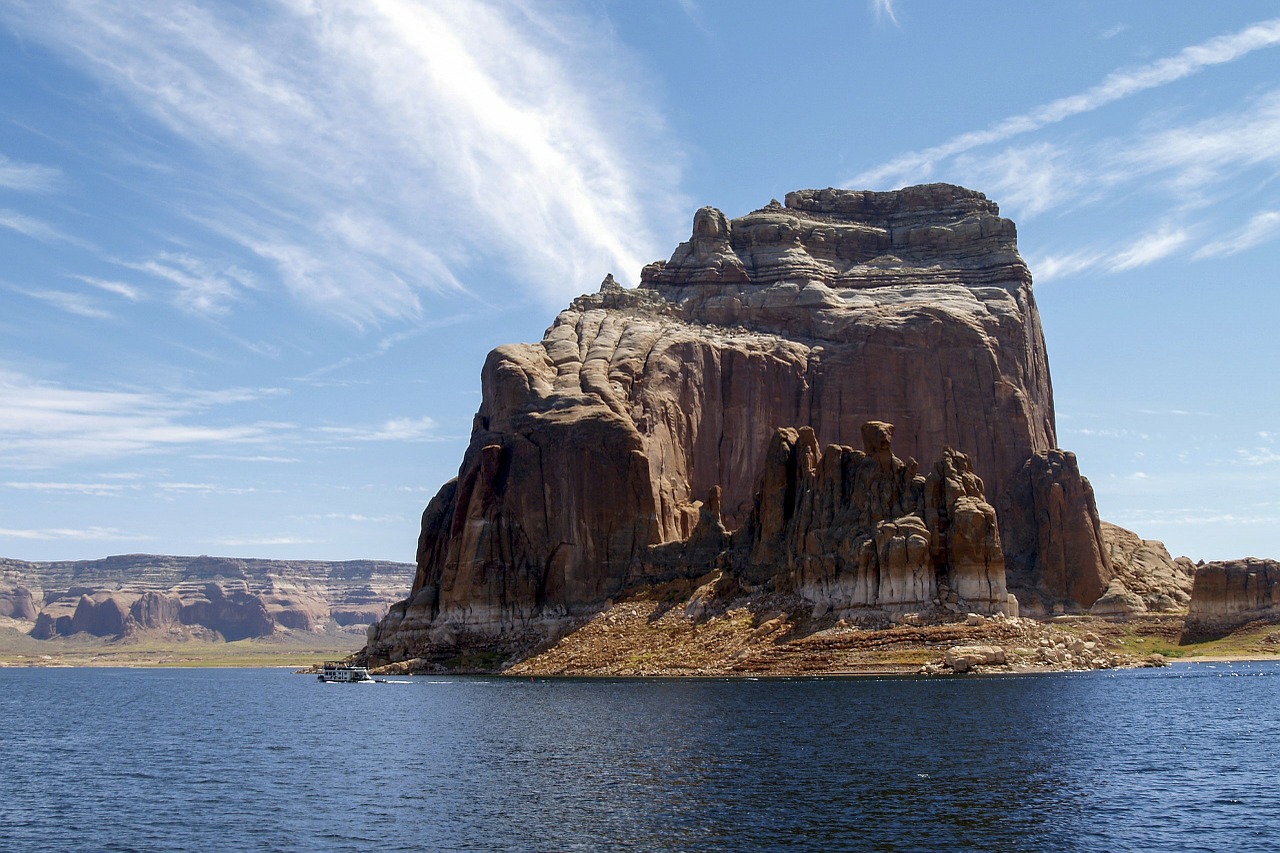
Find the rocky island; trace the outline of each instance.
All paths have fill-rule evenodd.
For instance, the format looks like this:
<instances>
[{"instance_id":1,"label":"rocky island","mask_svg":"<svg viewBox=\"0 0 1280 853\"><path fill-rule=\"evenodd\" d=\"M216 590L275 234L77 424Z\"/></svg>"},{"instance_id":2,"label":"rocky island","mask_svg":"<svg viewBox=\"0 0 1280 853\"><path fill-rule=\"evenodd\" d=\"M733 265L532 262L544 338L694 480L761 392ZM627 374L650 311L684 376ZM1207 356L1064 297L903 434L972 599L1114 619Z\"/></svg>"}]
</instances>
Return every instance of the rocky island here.
<instances>
[{"instance_id":1,"label":"rocky island","mask_svg":"<svg viewBox=\"0 0 1280 853\"><path fill-rule=\"evenodd\" d=\"M560 313L539 343L500 346L481 370L482 400L458 476L443 486L424 511L412 589L369 633L361 661L413 671L447 667L528 673L745 673L854 671L860 664L843 651L912 641L942 662L955 645L1003 643L970 659L974 664L1108 666L1129 660L1107 635L1067 624L1075 618L1150 620L1151 631L1176 638L1191 600L1195 565L1099 518L1092 489L1072 453L1058 447L1048 358L1029 271L1017 250L1015 226L981 192L936 183L892 192L801 190L735 220L708 206L695 213L691 236L668 259L645 266L638 288L624 290L611 277Z\"/></svg>"}]
</instances>

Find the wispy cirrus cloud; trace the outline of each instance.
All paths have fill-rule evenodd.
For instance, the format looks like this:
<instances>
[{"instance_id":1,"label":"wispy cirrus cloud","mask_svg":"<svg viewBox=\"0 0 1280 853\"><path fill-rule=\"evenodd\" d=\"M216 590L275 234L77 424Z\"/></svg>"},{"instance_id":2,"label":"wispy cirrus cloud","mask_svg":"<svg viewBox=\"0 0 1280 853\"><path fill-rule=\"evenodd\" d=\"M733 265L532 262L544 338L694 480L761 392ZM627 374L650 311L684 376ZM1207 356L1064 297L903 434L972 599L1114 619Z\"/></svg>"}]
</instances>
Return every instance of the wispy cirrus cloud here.
<instances>
[{"instance_id":1,"label":"wispy cirrus cloud","mask_svg":"<svg viewBox=\"0 0 1280 853\"><path fill-rule=\"evenodd\" d=\"M113 541L134 540L146 540L152 537L128 533L115 528L91 526L83 528L0 528L0 538L9 538L27 540Z\"/></svg>"},{"instance_id":2,"label":"wispy cirrus cloud","mask_svg":"<svg viewBox=\"0 0 1280 853\"><path fill-rule=\"evenodd\" d=\"M139 262L121 262L123 266L142 272L168 283L172 288L172 302L182 310L197 315L223 315L228 313L232 304L242 299L245 292L256 288L256 282L251 274L233 264L216 265L186 253L162 252L155 257Z\"/></svg>"},{"instance_id":3,"label":"wispy cirrus cloud","mask_svg":"<svg viewBox=\"0 0 1280 853\"><path fill-rule=\"evenodd\" d=\"M2 484L5 488L22 491L59 494L70 494L100 497L116 497L130 490L137 490L141 487L137 484L107 483L41 482L9 481Z\"/></svg>"},{"instance_id":4,"label":"wispy cirrus cloud","mask_svg":"<svg viewBox=\"0 0 1280 853\"><path fill-rule=\"evenodd\" d=\"M1237 232L1225 238L1208 243L1194 253L1193 258L1200 259L1233 255L1250 249L1280 237L1280 211L1268 210L1256 214Z\"/></svg>"},{"instance_id":5,"label":"wispy cirrus cloud","mask_svg":"<svg viewBox=\"0 0 1280 853\"><path fill-rule=\"evenodd\" d=\"M1146 234L1140 235L1131 245L1104 263L1107 270L1115 272L1126 271L1148 265L1171 255L1187 243L1190 239L1190 235L1185 229L1166 224Z\"/></svg>"},{"instance_id":6,"label":"wispy cirrus cloud","mask_svg":"<svg viewBox=\"0 0 1280 853\"><path fill-rule=\"evenodd\" d=\"M89 247L88 243L42 220L11 209L0 208L0 227L39 241L49 243L63 243L85 247Z\"/></svg>"},{"instance_id":7,"label":"wispy cirrus cloud","mask_svg":"<svg viewBox=\"0 0 1280 853\"><path fill-rule=\"evenodd\" d=\"M871 4L873 12L878 20L887 20L895 25L899 24L895 8L896 0L871 0Z\"/></svg>"},{"instance_id":8,"label":"wispy cirrus cloud","mask_svg":"<svg viewBox=\"0 0 1280 853\"><path fill-rule=\"evenodd\" d=\"M44 302L69 313L89 319L113 319L115 315L111 312L99 306L97 302L83 294L73 292L43 289L19 290L28 297Z\"/></svg>"},{"instance_id":9,"label":"wispy cirrus cloud","mask_svg":"<svg viewBox=\"0 0 1280 853\"><path fill-rule=\"evenodd\" d=\"M858 174L845 185L859 187L884 188L928 179L940 163L970 150L1003 142L1151 89L1170 84L1213 66L1231 62L1254 51L1280 45L1280 18L1254 24L1236 33L1216 37L1141 67L1115 71L1087 90L1040 105L1026 112L1003 119L985 130L964 133L934 147L901 155L891 161Z\"/></svg>"},{"instance_id":10,"label":"wispy cirrus cloud","mask_svg":"<svg viewBox=\"0 0 1280 853\"><path fill-rule=\"evenodd\" d=\"M510 284L558 304L611 272L630 280L669 240L656 232L686 206L673 196L680 153L646 94L642 76L607 30L573 12L537 4L504 4L472 0L424 4L395 0L348 4L277 0L247 16L223 5L181 1L157 6L113 0L91 3L14 1L0 11L0 17L25 37L38 40L121 96L199 156L184 167L178 214L235 243L300 300L363 326L390 317L420 317L423 295L487 294L465 275L476 256L505 259ZM225 311L232 302L227 291L213 291L208 301L188 303L195 308ZM579 86L582 73L596 71L593 88Z\"/></svg>"},{"instance_id":11,"label":"wispy cirrus cloud","mask_svg":"<svg viewBox=\"0 0 1280 853\"><path fill-rule=\"evenodd\" d=\"M1128 235L1107 250L1090 249L1063 255L1032 255L1028 259L1038 282L1044 282L1093 270L1111 273L1123 272L1144 267L1173 255L1189 243L1192 238L1190 230L1168 223L1163 223L1149 232L1133 235Z\"/></svg>"},{"instance_id":12,"label":"wispy cirrus cloud","mask_svg":"<svg viewBox=\"0 0 1280 853\"><path fill-rule=\"evenodd\" d=\"M26 468L42 468L77 459L103 459L143 453L175 451L262 442L278 433L278 427L271 424L215 424L199 422L201 414L221 399L242 399L248 391L207 395L70 388L37 380L16 371L0 369L0 393L6 404L0 407L0 464Z\"/></svg>"},{"instance_id":13,"label":"wispy cirrus cloud","mask_svg":"<svg viewBox=\"0 0 1280 853\"><path fill-rule=\"evenodd\" d=\"M1134 215L1124 216L1107 243L1088 245L1043 245L1027 257L1039 283L1087 272L1124 273L1176 256L1202 259L1246 251L1280 234L1280 219L1270 210L1258 210L1238 233L1223 238L1224 220L1240 221L1240 208L1259 203L1249 192L1272 178L1280 161L1280 90L1249 91L1224 104L1216 115L1187 120L1188 111L1151 108L1151 113L1133 110L1118 134L1113 123L1104 137L1088 127L1048 135L1047 128L1149 90L1174 84L1259 51L1280 46L1280 19L1273 19L1187 47L1172 55L1138 67L1117 70L1093 87L999 121L987 129L962 134L933 147L903 155L859 174L848 185L877 187L940 179L982 188L1022 222L1047 213L1088 215L1138 198Z\"/></svg>"},{"instance_id":14,"label":"wispy cirrus cloud","mask_svg":"<svg viewBox=\"0 0 1280 853\"><path fill-rule=\"evenodd\" d=\"M42 193L52 191L62 186L63 176L61 169L43 165L16 161L0 153L0 188L17 191Z\"/></svg>"},{"instance_id":15,"label":"wispy cirrus cloud","mask_svg":"<svg viewBox=\"0 0 1280 853\"><path fill-rule=\"evenodd\" d=\"M440 439L437 422L428 416L419 418L392 418L380 425L372 426L336 427L321 427L316 431L329 435L355 441L423 441Z\"/></svg>"},{"instance_id":16,"label":"wispy cirrus cloud","mask_svg":"<svg viewBox=\"0 0 1280 853\"><path fill-rule=\"evenodd\" d=\"M123 298L131 302L138 302L145 298L143 291L137 286L127 283L114 280L109 280L91 276L79 275L70 276L97 289Z\"/></svg>"}]
</instances>

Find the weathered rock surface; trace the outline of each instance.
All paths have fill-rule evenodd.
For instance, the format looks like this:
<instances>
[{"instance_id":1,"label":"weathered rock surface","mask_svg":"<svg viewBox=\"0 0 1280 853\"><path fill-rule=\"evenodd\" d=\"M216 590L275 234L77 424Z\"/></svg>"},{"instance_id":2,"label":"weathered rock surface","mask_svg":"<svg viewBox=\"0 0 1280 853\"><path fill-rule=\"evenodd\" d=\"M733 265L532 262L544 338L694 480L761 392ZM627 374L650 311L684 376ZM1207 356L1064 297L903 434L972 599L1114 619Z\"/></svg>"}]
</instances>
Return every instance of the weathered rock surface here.
<instances>
[{"instance_id":1,"label":"weathered rock surface","mask_svg":"<svg viewBox=\"0 0 1280 853\"><path fill-rule=\"evenodd\" d=\"M173 632L190 628L207 629L228 640L269 635L280 629L314 632L326 629L332 620L340 626L366 627L382 617L390 604L405 594L409 564L373 561L323 562L142 555L127 555L90 561L37 563L0 559L0 616L34 622L30 635L38 639L82 633L103 637L120 637L148 631Z\"/></svg>"},{"instance_id":2,"label":"weathered rock surface","mask_svg":"<svg viewBox=\"0 0 1280 853\"><path fill-rule=\"evenodd\" d=\"M749 542L749 575L760 579L785 571L789 586L824 611L871 607L893 612L928 609L946 603L955 613L971 609L1004 613L1008 607L1004 562L994 508L984 500L983 486L965 456L948 448L926 477L913 460L907 464L892 454L893 425L874 421L863 425L863 450L834 445L821 452L812 428L779 429L771 442L753 512L743 531Z\"/></svg>"},{"instance_id":3,"label":"weathered rock surface","mask_svg":"<svg viewBox=\"0 0 1280 853\"><path fill-rule=\"evenodd\" d=\"M1257 620L1280 621L1280 561L1253 558L1207 563L1196 568L1188 615L1185 622L1183 640L1190 640L1220 636L1249 622Z\"/></svg>"},{"instance_id":4,"label":"weathered rock surface","mask_svg":"<svg viewBox=\"0 0 1280 853\"><path fill-rule=\"evenodd\" d=\"M836 446L857 447L866 421L894 422L901 455L936 460L945 447L962 448L1001 520L1010 575L1041 603L1087 607L1105 590L1109 572L1099 540L1072 529L1061 535L1038 527L1097 516L1083 478L1040 476L1031 486L1060 486L1047 511L1014 516L1027 461L1056 448L1054 414L1047 358L1029 272L1017 252L1015 228L983 194L950 185L927 185L888 193L804 190L736 220L708 207L695 215L692 237L664 261L645 267L639 289L624 290L607 278L599 293L578 298L560 315L539 344L502 346L490 353L482 373L483 399L457 479L443 486L424 514L413 590L370 638L379 655L410 655L434 635L489 637L544 631L589 613L638 579L650 545L686 540L700 523L700 498L718 486L722 524L730 531L747 523L768 445L777 427L805 424ZM885 548L911 550L919 529L885 529ZM988 536L976 515L968 535Z\"/></svg>"},{"instance_id":5,"label":"weathered rock surface","mask_svg":"<svg viewBox=\"0 0 1280 853\"><path fill-rule=\"evenodd\" d=\"M1057 448L1030 455L1020 467L1012 491L1012 499L1003 515L1007 537L1006 555L1011 569L1009 580L1026 612L1043 613L1055 607L1077 611L1088 608L1107 590L1113 571L1103 539L1092 486L1080 473L1075 454Z\"/></svg>"},{"instance_id":6,"label":"weathered rock surface","mask_svg":"<svg viewBox=\"0 0 1280 853\"><path fill-rule=\"evenodd\" d=\"M14 585L0 582L0 618L10 618L18 620L32 621L37 618L40 602L33 591L24 586Z\"/></svg>"},{"instance_id":7,"label":"weathered rock surface","mask_svg":"<svg viewBox=\"0 0 1280 853\"><path fill-rule=\"evenodd\" d=\"M1090 608L1090 612L1099 615L1133 615L1151 612L1185 612L1190 602L1195 564L1187 557L1172 558L1162 542L1141 539L1137 534L1116 525L1102 522L1101 531L1106 555L1112 570L1112 578L1105 592Z\"/></svg>"}]
</instances>

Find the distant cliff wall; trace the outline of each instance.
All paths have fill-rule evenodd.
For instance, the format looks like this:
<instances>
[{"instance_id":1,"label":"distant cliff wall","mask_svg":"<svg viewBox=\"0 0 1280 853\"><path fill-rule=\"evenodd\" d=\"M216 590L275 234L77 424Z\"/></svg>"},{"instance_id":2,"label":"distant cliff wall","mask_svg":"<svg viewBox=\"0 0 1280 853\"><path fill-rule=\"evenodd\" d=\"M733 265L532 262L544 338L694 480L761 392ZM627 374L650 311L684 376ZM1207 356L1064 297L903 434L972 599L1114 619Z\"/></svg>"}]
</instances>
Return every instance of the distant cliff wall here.
<instances>
[{"instance_id":1,"label":"distant cliff wall","mask_svg":"<svg viewBox=\"0 0 1280 853\"><path fill-rule=\"evenodd\" d=\"M103 637L194 628L231 640L270 635L280 629L314 632L325 629L331 621L340 626L368 626L382 617L391 603L406 595L411 565L380 561L323 562L150 555L120 555L99 560L35 563L12 560L0 560L0 616L33 623L31 634L39 639L82 633Z\"/></svg>"}]
</instances>

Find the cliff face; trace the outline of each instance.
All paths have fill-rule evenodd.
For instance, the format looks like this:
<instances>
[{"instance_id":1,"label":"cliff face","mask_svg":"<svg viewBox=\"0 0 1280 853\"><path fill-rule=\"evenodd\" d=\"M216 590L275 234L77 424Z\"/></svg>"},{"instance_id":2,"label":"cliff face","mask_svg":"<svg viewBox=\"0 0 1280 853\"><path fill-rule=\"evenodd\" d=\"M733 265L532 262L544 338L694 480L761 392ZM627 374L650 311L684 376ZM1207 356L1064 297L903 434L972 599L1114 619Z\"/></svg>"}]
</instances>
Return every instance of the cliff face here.
<instances>
[{"instance_id":1,"label":"cliff face","mask_svg":"<svg viewBox=\"0 0 1280 853\"><path fill-rule=\"evenodd\" d=\"M331 623L363 629L383 616L390 604L405 594L408 564L373 561L324 562L143 555L124 555L89 561L32 563L0 559L0 617L35 623L30 632L37 640L80 633L115 638L149 631L180 632L196 629L198 635L233 640L270 635L279 630L322 631Z\"/></svg>"},{"instance_id":2,"label":"cliff face","mask_svg":"<svg viewBox=\"0 0 1280 853\"><path fill-rule=\"evenodd\" d=\"M948 448L927 475L921 475L915 462L905 463L891 453L892 425L869 421L863 428L863 450L831 445L822 452L811 428L779 430L769 448L753 513L743 531L749 553L748 574L760 578L785 572L786 585L814 604L818 612L875 608L887 611L919 611L938 606L1007 614L1010 604L1005 583L1005 568L994 507L985 501L981 479L974 475L967 457Z\"/></svg>"},{"instance_id":3,"label":"cliff face","mask_svg":"<svg viewBox=\"0 0 1280 853\"><path fill-rule=\"evenodd\" d=\"M1100 542L1076 531L1097 526L1091 491L1075 467L1058 467L1053 512L1015 513L1023 467L1056 445L1051 383L1030 274L1017 252L1015 228L984 195L957 187L931 184L894 192L802 191L733 221L712 207L697 211L691 236L668 260L645 267L640 288L625 291L607 278L599 293L578 298L560 315L539 344L502 346L491 353L482 372L483 399L457 479L444 486L424 514L413 593L371 637L371 646L407 654L423 637L541 630L547 621L588 612L642 574L649 546L688 539L700 522L699 499L717 487L723 526L731 531L747 523L775 429L800 424L838 446L857 447L866 421L893 422L896 448L905 457L938 459L946 446L963 450L1001 520L1018 518L1003 552L1013 578L1033 592L1035 603L1089 606L1110 576Z\"/></svg>"},{"instance_id":4,"label":"cliff face","mask_svg":"<svg viewBox=\"0 0 1280 853\"><path fill-rule=\"evenodd\" d=\"M1198 567L1195 572L1189 610L1184 627L1184 640L1193 640L1223 635L1251 621L1262 620L1273 622L1280 620L1280 561L1253 558L1213 562Z\"/></svg>"}]
</instances>

